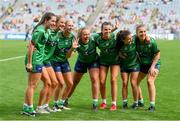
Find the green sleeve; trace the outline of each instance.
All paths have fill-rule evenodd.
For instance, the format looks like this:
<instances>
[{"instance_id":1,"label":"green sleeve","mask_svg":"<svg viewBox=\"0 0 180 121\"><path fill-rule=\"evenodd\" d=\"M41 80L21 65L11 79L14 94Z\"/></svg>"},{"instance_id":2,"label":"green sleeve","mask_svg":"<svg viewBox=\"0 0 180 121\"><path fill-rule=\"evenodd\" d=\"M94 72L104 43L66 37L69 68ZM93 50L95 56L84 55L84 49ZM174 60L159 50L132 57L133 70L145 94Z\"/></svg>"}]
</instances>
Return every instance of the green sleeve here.
<instances>
[{"instance_id":1,"label":"green sleeve","mask_svg":"<svg viewBox=\"0 0 180 121\"><path fill-rule=\"evenodd\" d=\"M91 36L92 38L96 44L97 46L99 43L98 39L100 36L100 34L96 33L95 33L91 34Z\"/></svg>"},{"instance_id":2,"label":"green sleeve","mask_svg":"<svg viewBox=\"0 0 180 121\"><path fill-rule=\"evenodd\" d=\"M44 39L44 32L42 31L35 31L32 35L32 41L35 46L39 41Z\"/></svg>"}]
</instances>

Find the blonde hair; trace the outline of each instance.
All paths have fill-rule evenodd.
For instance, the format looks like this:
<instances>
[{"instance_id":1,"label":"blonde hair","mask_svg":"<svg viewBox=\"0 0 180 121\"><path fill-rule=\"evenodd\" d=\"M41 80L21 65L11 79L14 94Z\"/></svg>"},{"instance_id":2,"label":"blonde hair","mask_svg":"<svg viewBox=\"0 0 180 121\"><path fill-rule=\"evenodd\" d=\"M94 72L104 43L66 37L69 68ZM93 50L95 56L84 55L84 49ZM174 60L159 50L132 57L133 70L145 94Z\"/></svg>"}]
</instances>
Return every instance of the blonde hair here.
<instances>
[{"instance_id":1,"label":"blonde hair","mask_svg":"<svg viewBox=\"0 0 180 121\"><path fill-rule=\"evenodd\" d=\"M82 36L82 32L85 30L89 30L89 28L87 27L82 27L84 28L80 28L78 31L78 35L77 35L80 41L82 38L81 39Z\"/></svg>"}]
</instances>

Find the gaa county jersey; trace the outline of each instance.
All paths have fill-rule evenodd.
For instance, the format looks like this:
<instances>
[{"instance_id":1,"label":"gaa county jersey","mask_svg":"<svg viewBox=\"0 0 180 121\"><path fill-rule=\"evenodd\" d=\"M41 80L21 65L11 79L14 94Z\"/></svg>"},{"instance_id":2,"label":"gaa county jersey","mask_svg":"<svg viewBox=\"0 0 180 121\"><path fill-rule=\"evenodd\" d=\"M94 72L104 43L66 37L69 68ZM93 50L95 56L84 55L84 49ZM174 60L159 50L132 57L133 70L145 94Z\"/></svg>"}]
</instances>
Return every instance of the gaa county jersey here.
<instances>
[{"instance_id":1,"label":"gaa county jersey","mask_svg":"<svg viewBox=\"0 0 180 121\"><path fill-rule=\"evenodd\" d=\"M67 37L64 36L62 31L60 32L58 32L57 35L58 39L58 43L55 50L54 54L52 58L53 61L59 62L63 62L67 60L66 55L66 54L72 46L73 38L74 40L74 36L71 32L70 35Z\"/></svg>"},{"instance_id":2,"label":"gaa county jersey","mask_svg":"<svg viewBox=\"0 0 180 121\"><path fill-rule=\"evenodd\" d=\"M114 65L119 63L118 60L118 52L116 46L117 40L116 42L115 34L113 33L110 34L110 38L108 40L104 40L102 37L102 34L100 33L98 34L93 35L93 36L100 51L100 64L103 65Z\"/></svg>"},{"instance_id":3,"label":"gaa county jersey","mask_svg":"<svg viewBox=\"0 0 180 121\"><path fill-rule=\"evenodd\" d=\"M45 63L50 61L50 59L53 55L57 44L58 42L57 41L58 37L57 39L57 33L59 32L49 29L48 28L49 37L47 43L46 41L45 50L44 48L45 54L44 61Z\"/></svg>"},{"instance_id":4,"label":"gaa county jersey","mask_svg":"<svg viewBox=\"0 0 180 121\"><path fill-rule=\"evenodd\" d=\"M139 68L137 67L141 66L139 64L138 56L136 50L136 44L134 39L133 39L131 44L124 44L120 50L119 50L120 66L125 69Z\"/></svg>"},{"instance_id":5,"label":"gaa county jersey","mask_svg":"<svg viewBox=\"0 0 180 121\"><path fill-rule=\"evenodd\" d=\"M156 40L155 39L150 37L150 41L149 43L145 41L141 42L140 41L138 38L134 38L136 39L136 46L138 54L140 58L140 63L144 65L151 65L153 61L154 55L160 51L158 47L157 46ZM157 64L160 64L160 60L159 59Z\"/></svg>"},{"instance_id":6,"label":"gaa county jersey","mask_svg":"<svg viewBox=\"0 0 180 121\"><path fill-rule=\"evenodd\" d=\"M32 64L41 64L43 63L44 55L44 51L45 45L48 39L48 34L45 29L44 26L41 25L37 27L32 34L32 40L31 40L34 45L36 49L36 50L33 51L32 60Z\"/></svg>"},{"instance_id":7,"label":"gaa county jersey","mask_svg":"<svg viewBox=\"0 0 180 121\"><path fill-rule=\"evenodd\" d=\"M78 43L79 43L79 46L76 50L78 51L78 60L85 63L90 63L98 59L98 55L96 51L96 44L94 39L90 37L90 38L87 44L84 44L80 39Z\"/></svg>"}]
</instances>

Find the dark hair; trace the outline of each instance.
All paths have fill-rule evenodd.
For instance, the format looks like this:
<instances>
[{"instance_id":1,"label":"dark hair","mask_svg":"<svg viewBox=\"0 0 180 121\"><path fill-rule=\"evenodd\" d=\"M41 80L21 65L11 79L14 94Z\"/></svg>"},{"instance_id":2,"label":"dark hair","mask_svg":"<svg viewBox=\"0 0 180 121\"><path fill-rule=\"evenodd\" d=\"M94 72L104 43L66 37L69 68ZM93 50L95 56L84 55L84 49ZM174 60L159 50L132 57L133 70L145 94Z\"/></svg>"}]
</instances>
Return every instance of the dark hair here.
<instances>
[{"instance_id":1,"label":"dark hair","mask_svg":"<svg viewBox=\"0 0 180 121\"><path fill-rule=\"evenodd\" d=\"M124 41L127 36L131 34L132 33L128 30L120 30L117 34L116 38L117 44L116 45L118 46L116 46L118 50L121 49L124 44Z\"/></svg>"},{"instance_id":2,"label":"dark hair","mask_svg":"<svg viewBox=\"0 0 180 121\"><path fill-rule=\"evenodd\" d=\"M138 29L142 27L146 27L145 26L144 24L141 24L137 26L136 29L136 34L138 30Z\"/></svg>"},{"instance_id":3,"label":"dark hair","mask_svg":"<svg viewBox=\"0 0 180 121\"><path fill-rule=\"evenodd\" d=\"M46 12L42 17L38 24L34 27L33 31L33 33L35 29L39 26L43 24L44 24L45 21L47 20L47 21L51 19L53 17L51 16L56 16L54 13L50 12Z\"/></svg>"},{"instance_id":4,"label":"dark hair","mask_svg":"<svg viewBox=\"0 0 180 121\"><path fill-rule=\"evenodd\" d=\"M110 25L111 26L113 25L109 22L103 22L101 26L101 32L102 34L103 27L106 25Z\"/></svg>"},{"instance_id":5,"label":"dark hair","mask_svg":"<svg viewBox=\"0 0 180 121\"><path fill-rule=\"evenodd\" d=\"M58 16L57 14L56 16L57 20L56 18L56 22L57 24L60 18L59 14Z\"/></svg>"}]
</instances>

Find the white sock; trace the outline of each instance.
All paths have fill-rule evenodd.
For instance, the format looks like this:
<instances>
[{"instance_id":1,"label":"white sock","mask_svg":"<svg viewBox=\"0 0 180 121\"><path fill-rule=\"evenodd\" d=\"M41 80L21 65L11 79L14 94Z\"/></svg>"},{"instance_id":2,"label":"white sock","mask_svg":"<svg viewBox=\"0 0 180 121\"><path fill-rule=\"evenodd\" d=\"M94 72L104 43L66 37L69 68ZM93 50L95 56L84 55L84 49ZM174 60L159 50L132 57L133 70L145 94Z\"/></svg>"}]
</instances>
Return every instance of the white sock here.
<instances>
[{"instance_id":1,"label":"white sock","mask_svg":"<svg viewBox=\"0 0 180 121\"><path fill-rule=\"evenodd\" d=\"M116 105L116 101L112 101L112 104Z\"/></svg>"},{"instance_id":2,"label":"white sock","mask_svg":"<svg viewBox=\"0 0 180 121\"><path fill-rule=\"evenodd\" d=\"M28 106L28 104L24 103L23 106Z\"/></svg>"},{"instance_id":3,"label":"white sock","mask_svg":"<svg viewBox=\"0 0 180 121\"><path fill-rule=\"evenodd\" d=\"M60 98L60 102L64 102L63 103L66 101L61 99Z\"/></svg>"},{"instance_id":4,"label":"white sock","mask_svg":"<svg viewBox=\"0 0 180 121\"><path fill-rule=\"evenodd\" d=\"M150 104L150 106L155 106L155 102L153 101L151 101Z\"/></svg>"},{"instance_id":5,"label":"white sock","mask_svg":"<svg viewBox=\"0 0 180 121\"><path fill-rule=\"evenodd\" d=\"M138 104L138 100L136 101L133 102L137 104Z\"/></svg>"},{"instance_id":6,"label":"white sock","mask_svg":"<svg viewBox=\"0 0 180 121\"><path fill-rule=\"evenodd\" d=\"M98 103L98 99L93 99L93 104L97 104Z\"/></svg>"},{"instance_id":7,"label":"white sock","mask_svg":"<svg viewBox=\"0 0 180 121\"><path fill-rule=\"evenodd\" d=\"M60 101L56 100L58 101L54 101L54 103L58 104L57 103Z\"/></svg>"},{"instance_id":8,"label":"white sock","mask_svg":"<svg viewBox=\"0 0 180 121\"><path fill-rule=\"evenodd\" d=\"M124 98L123 103L128 102L128 101L129 100L125 99Z\"/></svg>"},{"instance_id":9,"label":"white sock","mask_svg":"<svg viewBox=\"0 0 180 121\"><path fill-rule=\"evenodd\" d=\"M102 99L102 102L106 104L106 99Z\"/></svg>"},{"instance_id":10,"label":"white sock","mask_svg":"<svg viewBox=\"0 0 180 121\"><path fill-rule=\"evenodd\" d=\"M29 105L30 108L33 108L33 105Z\"/></svg>"},{"instance_id":11,"label":"white sock","mask_svg":"<svg viewBox=\"0 0 180 121\"><path fill-rule=\"evenodd\" d=\"M42 109L44 107L42 106L37 106L38 109Z\"/></svg>"}]
</instances>

